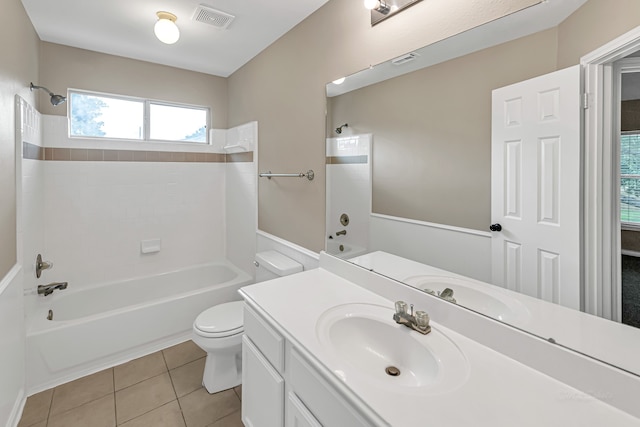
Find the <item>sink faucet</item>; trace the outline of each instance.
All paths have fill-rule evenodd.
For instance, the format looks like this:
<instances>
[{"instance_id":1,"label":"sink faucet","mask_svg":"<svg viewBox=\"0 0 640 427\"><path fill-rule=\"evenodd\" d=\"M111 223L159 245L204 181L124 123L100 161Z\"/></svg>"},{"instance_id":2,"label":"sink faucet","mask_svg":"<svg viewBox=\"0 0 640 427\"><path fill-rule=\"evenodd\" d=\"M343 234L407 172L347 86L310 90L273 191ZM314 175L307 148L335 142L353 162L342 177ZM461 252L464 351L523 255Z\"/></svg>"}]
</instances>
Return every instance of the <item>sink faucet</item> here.
<instances>
[{"instance_id":1,"label":"sink faucet","mask_svg":"<svg viewBox=\"0 0 640 427\"><path fill-rule=\"evenodd\" d=\"M47 285L39 285L37 288L37 293L42 295L47 296L51 294L56 290L62 290L67 288L68 284L68 282L54 282Z\"/></svg>"},{"instance_id":2,"label":"sink faucet","mask_svg":"<svg viewBox=\"0 0 640 427\"><path fill-rule=\"evenodd\" d=\"M453 290L449 288L445 288L444 290L438 293L438 296L443 299L450 302L455 303L456 303L456 299L453 296L454 291Z\"/></svg>"},{"instance_id":3,"label":"sink faucet","mask_svg":"<svg viewBox=\"0 0 640 427\"><path fill-rule=\"evenodd\" d=\"M347 233L347 231L345 230L341 230L343 231L339 231L335 233L337 235L335 236L346 235Z\"/></svg>"},{"instance_id":4,"label":"sink faucet","mask_svg":"<svg viewBox=\"0 0 640 427\"><path fill-rule=\"evenodd\" d=\"M412 303L410 307L411 311L410 315L407 311L407 304L403 301L396 301L395 306L396 311L392 319L397 323L410 328L425 335L432 331L429 323L430 319L428 314L423 311L416 311L414 316L414 307Z\"/></svg>"}]
</instances>

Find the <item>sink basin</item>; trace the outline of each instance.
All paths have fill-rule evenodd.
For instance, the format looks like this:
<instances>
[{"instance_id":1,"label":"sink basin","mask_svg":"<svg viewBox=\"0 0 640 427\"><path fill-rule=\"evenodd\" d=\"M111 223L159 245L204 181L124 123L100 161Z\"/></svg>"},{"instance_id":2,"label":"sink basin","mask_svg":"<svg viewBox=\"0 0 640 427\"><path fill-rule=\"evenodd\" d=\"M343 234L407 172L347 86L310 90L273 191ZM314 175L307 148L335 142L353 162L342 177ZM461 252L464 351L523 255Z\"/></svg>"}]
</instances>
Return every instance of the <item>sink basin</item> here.
<instances>
[{"instance_id":1,"label":"sink basin","mask_svg":"<svg viewBox=\"0 0 640 427\"><path fill-rule=\"evenodd\" d=\"M458 304L501 321L509 322L525 320L529 318L529 312L524 304L507 294L509 291L499 288L492 289L493 285L477 283L459 278L446 276L436 276L421 275L417 276L413 276L403 279L402 282L419 289L430 289L437 292L449 288L454 291L453 296Z\"/></svg>"},{"instance_id":2,"label":"sink basin","mask_svg":"<svg viewBox=\"0 0 640 427\"><path fill-rule=\"evenodd\" d=\"M318 338L323 347L333 356L332 370L347 383L354 381L396 392L433 394L450 391L458 387L466 381L469 371L469 365L461 350L436 326L432 325L432 332L426 335L422 335L404 326L396 324L392 319L394 310L389 307L369 304L347 304L334 307L328 310L319 318L316 329Z\"/></svg>"}]
</instances>

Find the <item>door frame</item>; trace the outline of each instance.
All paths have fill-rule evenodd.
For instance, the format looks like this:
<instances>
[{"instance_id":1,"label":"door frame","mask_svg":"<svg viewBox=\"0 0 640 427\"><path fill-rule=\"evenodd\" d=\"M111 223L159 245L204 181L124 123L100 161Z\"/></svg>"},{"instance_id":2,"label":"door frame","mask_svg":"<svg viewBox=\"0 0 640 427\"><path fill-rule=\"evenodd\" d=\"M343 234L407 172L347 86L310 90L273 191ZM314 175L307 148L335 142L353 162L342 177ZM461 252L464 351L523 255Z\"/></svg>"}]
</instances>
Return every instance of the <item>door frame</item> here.
<instances>
[{"instance_id":1,"label":"door frame","mask_svg":"<svg viewBox=\"0 0 640 427\"><path fill-rule=\"evenodd\" d=\"M583 68L585 98L583 164L583 205L584 231L583 236L584 310L589 313L609 319L619 321L621 315L617 301L620 294L620 274L619 270L620 250L620 240L618 207L619 189L614 186L618 181L618 172L615 168L618 163L616 158L618 137L615 132L615 120L617 116L617 109L615 104L613 63L640 49L640 27L637 27L588 54L581 58L580 63Z\"/></svg>"}]
</instances>

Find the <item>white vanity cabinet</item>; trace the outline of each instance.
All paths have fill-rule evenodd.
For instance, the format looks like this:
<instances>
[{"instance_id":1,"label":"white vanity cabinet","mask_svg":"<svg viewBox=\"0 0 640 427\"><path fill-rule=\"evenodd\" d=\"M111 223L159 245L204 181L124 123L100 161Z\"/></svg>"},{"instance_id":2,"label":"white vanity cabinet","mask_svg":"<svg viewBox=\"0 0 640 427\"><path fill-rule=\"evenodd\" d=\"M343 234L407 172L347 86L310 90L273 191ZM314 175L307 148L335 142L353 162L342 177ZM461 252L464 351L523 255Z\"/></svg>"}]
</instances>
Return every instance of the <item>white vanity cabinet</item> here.
<instances>
[{"instance_id":1,"label":"white vanity cabinet","mask_svg":"<svg viewBox=\"0 0 640 427\"><path fill-rule=\"evenodd\" d=\"M252 310L245 305L244 318L245 333L242 344L242 421L246 427L282 427L284 423L284 380L282 375L284 367L284 339Z\"/></svg>"},{"instance_id":2,"label":"white vanity cabinet","mask_svg":"<svg viewBox=\"0 0 640 427\"><path fill-rule=\"evenodd\" d=\"M243 338L242 409L242 420L246 427L327 427L336 426L367 427L381 424L376 422L367 421L349 402L348 398L336 389L291 342L287 342L269 322L245 303L244 321L245 333Z\"/></svg>"}]
</instances>

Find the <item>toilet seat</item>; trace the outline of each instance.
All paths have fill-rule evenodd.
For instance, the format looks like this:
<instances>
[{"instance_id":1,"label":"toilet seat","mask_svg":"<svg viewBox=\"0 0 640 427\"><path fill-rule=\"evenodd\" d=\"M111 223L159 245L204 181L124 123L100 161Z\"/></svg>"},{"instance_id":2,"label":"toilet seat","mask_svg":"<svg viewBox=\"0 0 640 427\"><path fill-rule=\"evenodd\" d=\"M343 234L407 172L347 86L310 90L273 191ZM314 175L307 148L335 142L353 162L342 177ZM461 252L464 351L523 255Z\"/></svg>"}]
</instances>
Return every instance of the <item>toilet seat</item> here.
<instances>
[{"instance_id":1,"label":"toilet seat","mask_svg":"<svg viewBox=\"0 0 640 427\"><path fill-rule=\"evenodd\" d=\"M194 322L194 331L201 336L211 338L220 338L227 337L239 334L244 331L243 322L243 301L235 301L214 306L204 311L198 316Z\"/></svg>"}]
</instances>

